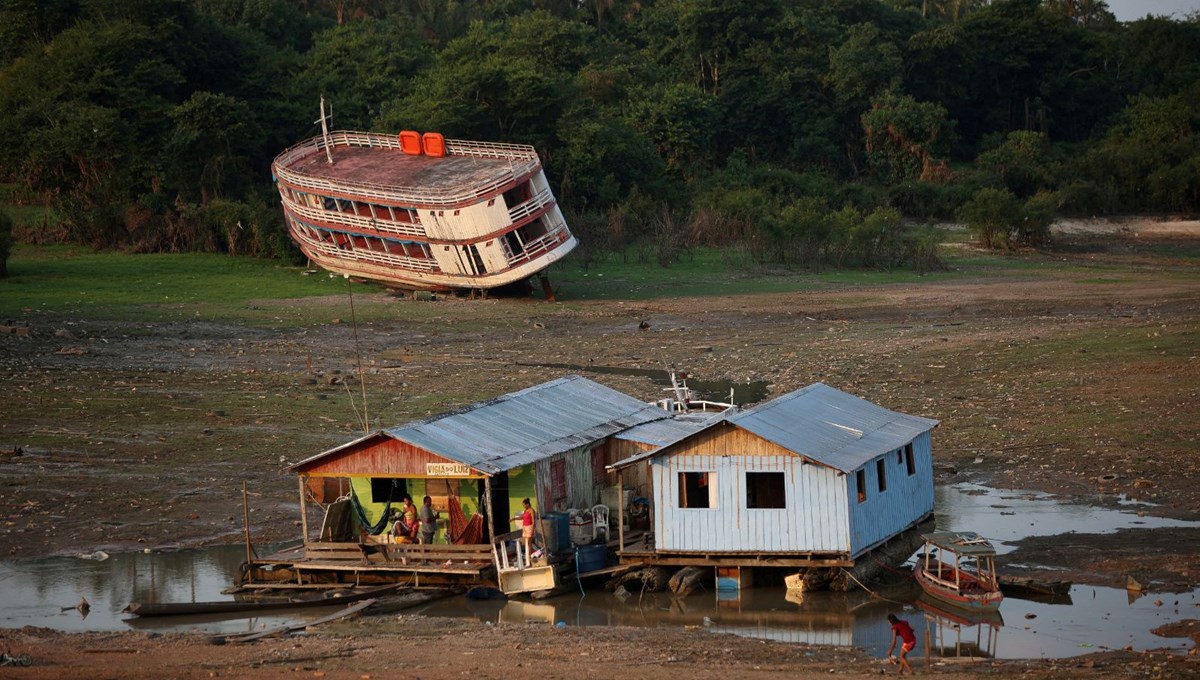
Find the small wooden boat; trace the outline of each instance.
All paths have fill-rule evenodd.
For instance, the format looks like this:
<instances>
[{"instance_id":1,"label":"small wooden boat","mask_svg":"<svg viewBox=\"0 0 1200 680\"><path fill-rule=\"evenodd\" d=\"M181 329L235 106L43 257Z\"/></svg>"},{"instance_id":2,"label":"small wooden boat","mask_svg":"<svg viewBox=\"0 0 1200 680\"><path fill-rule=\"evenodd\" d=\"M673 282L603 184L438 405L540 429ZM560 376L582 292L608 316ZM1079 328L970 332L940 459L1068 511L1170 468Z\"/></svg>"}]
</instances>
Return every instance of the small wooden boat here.
<instances>
[{"instance_id":1,"label":"small wooden boat","mask_svg":"<svg viewBox=\"0 0 1200 680\"><path fill-rule=\"evenodd\" d=\"M973 532L957 532L943 531L921 535L926 543L914 569L916 580L930 597L964 609L976 611L994 611L998 609L1003 598L995 570L995 549L988 540Z\"/></svg>"},{"instance_id":2,"label":"small wooden boat","mask_svg":"<svg viewBox=\"0 0 1200 680\"><path fill-rule=\"evenodd\" d=\"M122 612L144 617L209 614L251 614L269 611L334 606L343 605L385 595L401 587L401 584L389 584L383 586L342 595L329 595L320 598L296 600L222 601L188 603L184 602L168 603L130 603Z\"/></svg>"},{"instance_id":3,"label":"small wooden boat","mask_svg":"<svg viewBox=\"0 0 1200 680\"><path fill-rule=\"evenodd\" d=\"M1007 595L1018 597L1027 597L1031 596L1035 599L1048 599L1053 602L1062 599L1069 600L1072 581L1049 581L1020 576L998 574L997 579L1002 591Z\"/></svg>"}]
</instances>

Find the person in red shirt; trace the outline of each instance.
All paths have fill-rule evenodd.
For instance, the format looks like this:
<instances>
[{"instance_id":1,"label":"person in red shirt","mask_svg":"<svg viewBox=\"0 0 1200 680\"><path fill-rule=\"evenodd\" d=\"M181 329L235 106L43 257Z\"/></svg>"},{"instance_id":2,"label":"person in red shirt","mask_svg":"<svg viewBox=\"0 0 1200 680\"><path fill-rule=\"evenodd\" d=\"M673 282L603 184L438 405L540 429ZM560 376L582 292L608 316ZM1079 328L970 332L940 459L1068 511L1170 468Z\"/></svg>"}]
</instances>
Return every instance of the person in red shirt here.
<instances>
[{"instance_id":1,"label":"person in red shirt","mask_svg":"<svg viewBox=\"0 0 1200 680\"><path fill-rule=\"evenodd\" d=\"M531 552L531 546L534 535L534 515L531 506L530 498L526 498L522 500L523 510L521 517L521 524L522 538L524 542L526 559L529 559Z\"/></svg>"},{"instance_id":2,"label":"person in red shirt","mask_svg":"<svg viewBox=\"0 0 1200 680\"><path fill-rule=\"evenodd\" d=\"M899 664L898 673L903 674L906 669L910 674L914 672L908 662L906 656L916 646L916 639L914 631L910 624L898 618L893 614L888 614L887 618L891 626L892 638L887 653L889 662ZM896 645L898 638L902 640L899 657L893 657L892 653Z\"/></svg>"}]
</instances>

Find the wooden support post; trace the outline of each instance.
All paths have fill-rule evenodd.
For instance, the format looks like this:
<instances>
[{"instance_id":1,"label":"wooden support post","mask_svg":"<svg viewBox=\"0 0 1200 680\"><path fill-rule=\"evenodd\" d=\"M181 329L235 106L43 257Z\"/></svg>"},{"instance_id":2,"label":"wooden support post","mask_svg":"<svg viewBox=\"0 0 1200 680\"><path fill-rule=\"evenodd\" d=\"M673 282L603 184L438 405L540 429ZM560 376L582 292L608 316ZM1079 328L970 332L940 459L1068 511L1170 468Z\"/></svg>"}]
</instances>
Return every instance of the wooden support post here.
<instances>
[{"instance_id":1,"label":"wooden support post","mask_svg":"<svg viewBox=\"0 0 1200 680\"><path fill-rule=\"evenodd\" d=\"M655 502L649 502L647 510L648 532L653 536L655 525ZM646 465L647 469L645 478L650 486L649 493L649 498L652 499L657 495L653 483L653 471L647 461Z\"/></svg>"},{"instance_id":2,"label":"wooden support post","mask_svg":"<svg viewBox=\"0 0 1200 680\"><path fill-rule=\"evenodd\" d=\"M617 556L619 560L625 546L624 535L624 510L623 493L624 489L623 482L623 469L618 471L618 475L617 482L618 494L622 501L618 503L618 539Z\"/></svg>"},{"instance_id":3,"label":"wooden support post","mask_svg":"<svg viewBox=\"0 0 1200 680\"><path fill-rule=\"evenodd\" d=\"M547 276L544 273L539 275L539 277L547 302L556 302L556 296Z\"/></svg>"},{"instance_id":4,"label":"wooden support post","mask_svg":"<svg viewBox=\"0 0 1200 680\"><path fill-rule=\"evenodd\" d=\"M484 489L485 487L484 499L486 506L486 511L488 520L485 525L487 541L490 545L494 538L494 526L496 519L493 513L493 507L491 490L490 477L484 477Z\"/></svg>"},{"instance_id":5,"label":"wooden support post","mask_svg":"<svg viewBox=\"0 0 1200 680\"><path fill-rule=\"evenodd\" d=\"M244 526L246 554L247 576L248 580L252 571L250 567L252 560L252 548L251 544L249 523L248 500L247 484L243 481Z\"/></svg>"},{"instance_id":6,"label":"wooden support post","mask_svg":"<svg viewBox=\"0 0 1200 680\"><path fill-rule=\"evenodd\" d=\"M300 502L301 523L302 531L302 544L306 546L309 541L309 531L307 518L306 497L306 477L303 475L298 475Z\"/></svg>"}]
</instances>

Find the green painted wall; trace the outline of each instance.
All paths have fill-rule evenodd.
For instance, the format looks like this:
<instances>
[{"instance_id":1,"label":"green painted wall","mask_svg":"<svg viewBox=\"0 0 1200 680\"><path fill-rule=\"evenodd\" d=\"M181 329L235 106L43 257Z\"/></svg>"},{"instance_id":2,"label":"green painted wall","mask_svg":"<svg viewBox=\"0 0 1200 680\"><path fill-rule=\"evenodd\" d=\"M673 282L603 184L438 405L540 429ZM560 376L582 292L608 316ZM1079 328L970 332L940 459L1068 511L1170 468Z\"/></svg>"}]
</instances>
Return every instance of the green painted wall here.
<instances>
[{"instance_id":1,"label":"green painted wall","mask_svg":"<svg viewBox=\"0 0 1200 680\"><path fill-rule=\"evenodd\" d=\"M384 502L372 502L371 478L358 477L350 479L352 489L363 508L369 522L374 523L378 522L386 507ZM459 498L464 514L468 520L479 511L480 489L483 485L483 480L465 479L460 481ZM426 492L426 479L406 479L407 494L412 497L415 504L419 507ZM440 542L445 541L444 530L440 529L435 539ZM396 509L402 505L398 497L391 506ZM515 502L518 507L523 496L519 496ZM447 511L441 511L442 518L448 517Z\"/></svg>"}]
</instances>

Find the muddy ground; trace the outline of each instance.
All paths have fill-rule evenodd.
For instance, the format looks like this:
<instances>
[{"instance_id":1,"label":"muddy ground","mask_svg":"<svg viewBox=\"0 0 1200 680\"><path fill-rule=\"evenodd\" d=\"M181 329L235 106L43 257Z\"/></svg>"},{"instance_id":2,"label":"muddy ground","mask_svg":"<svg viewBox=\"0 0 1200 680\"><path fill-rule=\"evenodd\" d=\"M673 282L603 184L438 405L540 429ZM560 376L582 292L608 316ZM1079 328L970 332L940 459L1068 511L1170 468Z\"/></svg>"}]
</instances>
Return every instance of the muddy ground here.
<instances>
[{"instance_id":1,"label":"muddy ground","mask_svg":"<svg viewBox=\"0 0 1200 680\"><path fill-rule=\"evenodd\" d=\"M828 286L805 292L627 302L582 300L562 288L558 304L513 299L412 301L381 294L356 294L358 355L363 365L371 427L390 426L558 377L569 371L543 364L659 369L671 364L703 379L766 380L774 397L819 380L897 410L939 419L933 443L940 482L977 481L1004 488L1042 490L1085 503L1114 504L1122 498L1146 501L1146 514L1200 520L1200 358L1200 275L1195 266L1200 230L1185 224L1183 229L1062 230L1052 252L1015 254L1014 266L943 280L880 287ZM0 334L0 550L9 558L239 542L243 533L241 482L248 483L252 536L257 543L298 537L296 485L282 467L360 435L361 387L356 376L356 344L347 299L314 300L256 301L247 309L262 322L238 325L185 317L169 322L113 322L82 309L29 311L11 323L31 331ZM583 663L651 677L823 673L872 674L884 668L852 652L693 637L679 631L534 632L516 628L454 630L461 623L438 623L430 640L397 643L371 637L324 635L237 649L210 647L190 638L90 634L63 646L56 632L4 630L0 645L18 642L35 650L72 648L55 677L87 675L85 667L134 678L124 651L86 651L111 646L151 656L168 675L230 675L238 667L265 677L293 676L295 667L334 677L362 677L378 659L423 658L431 678L451 675L577 677ZM1161 593L1196 587L1200 531L1156 530L1026 541L1010 559L1059 571L1079 583L1123 585L1128 574ZM1195 657L1165 662L1110 654L1047 667L1042 662L989 672L1053 678L1068 670L1088 676L1193 673ZM662 394L647 378L576 371L648 401ZM279 329L272 322L314 305L328 306L327 323ZM517 646L502 662L438 654L440 648L489 650L493 644ZM570 647L547 644L543 635L578 635ZM334 662L285 660L346 652Z\"/></svg>"}]
</instances>

